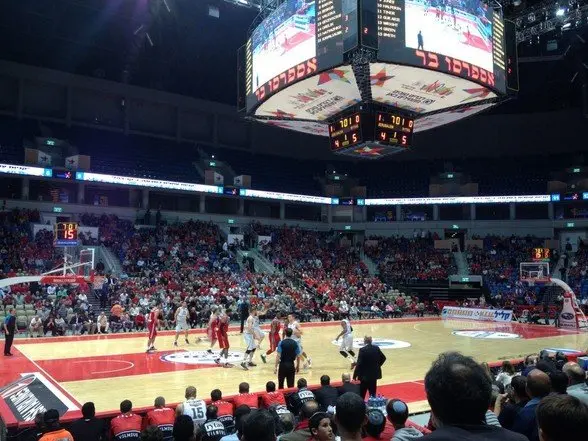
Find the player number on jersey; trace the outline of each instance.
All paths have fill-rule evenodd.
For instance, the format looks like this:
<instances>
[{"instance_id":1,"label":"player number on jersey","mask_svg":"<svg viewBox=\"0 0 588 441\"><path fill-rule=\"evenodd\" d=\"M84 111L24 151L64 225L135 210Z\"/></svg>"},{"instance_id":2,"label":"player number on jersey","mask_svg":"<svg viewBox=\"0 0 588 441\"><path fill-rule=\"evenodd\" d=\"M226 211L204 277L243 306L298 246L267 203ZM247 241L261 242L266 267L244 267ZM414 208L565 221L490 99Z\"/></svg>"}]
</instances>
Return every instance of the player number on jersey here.
<instances>
[{"instance_id":1,"label":"player number on jersey","mask_svg":"<svg viewBox=\"0 0 588 441\"><path fill-rule=\"evenodd\" d=\"M192 418L195 419L201 419L205 417L204 410L202 407L196 407L198 408L193 407L191 408L193 416Z\"/></svg>"}]
</instances>

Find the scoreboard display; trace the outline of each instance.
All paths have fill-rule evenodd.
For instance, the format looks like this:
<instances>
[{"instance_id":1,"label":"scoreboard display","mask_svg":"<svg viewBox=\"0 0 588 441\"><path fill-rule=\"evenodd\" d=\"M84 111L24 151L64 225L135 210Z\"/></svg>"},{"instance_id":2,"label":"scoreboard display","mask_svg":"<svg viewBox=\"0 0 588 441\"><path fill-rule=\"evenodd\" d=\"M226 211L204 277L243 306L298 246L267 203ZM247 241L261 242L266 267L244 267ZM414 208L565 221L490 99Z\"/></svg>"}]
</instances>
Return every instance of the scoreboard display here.
<instances>
[{"instance_id":1,"label":"scoreboard display","mask_svg":"<svg viewBox=\"0 0 588 441\"><path fill-rule=\"evenodd\" d=\"M360 113L356 113L351 115L339 118L339 119L329 125L329 133L331 149L333 151L337 151L344 148L354 146L363 142L362 131L362 117Z\"/></svg>"},{"instance_id":2,"label":"scoreboard display","mask_svg":"<svg viewBox=\"0 0 588 441\"><path fill-rule=\"evenodd\" d=\"M343 64L344 52L355 48L358 43L358 5L357 1L337 0L283 0L253 31L245 47L246 97L246 107L248 112L267 98L294 83L320 72Z\"/></svg>"},{"instance_id":3,"label":"scoreboard display","mask_svg":"<svg viewBox=\"0 0 588 441\"><path fill-rule=\"evenodd\" d=\"M412 143L412 139L414 124L414 120L397 114L384 113L378 112L376 115L376 141L382 144L404 147L410 147Z\"/></svg>"},{"instance_id":4,"label":"scoreboard display","mask_svg":"<svg viewBox=\"0 0 588 441\"><path fill-rule=\"evenodd\" d=\"M69 247L78 246L78 224L74 222L59 222L55 224L54 231L54 246Z\"/></svg>"},{"instance_id":5,"label":"scoreboard display","mask_svg":"<svg viewBox=\"0 0 588 441\"><path fill-rule=\"evenodd\" d=\"M419 0L367 0L377 2L377 21L378 59L385 62L414 66L452 74L483 84L502 93L506 92L505 51L505 31L503 17L481 0L474 0L467 2L434 2Z\"/></svg>"},{"instance_id":6,"label":"scoreboard display","mask_svg":"<svg viewBox=\"0 0 588 441\"><path fill-rule=\"evenodd\" d=\"M551 259L551 250L548 248L533 248L532 253L532 260L537 261L547 261Z\"/></svg>"}]
</instances>

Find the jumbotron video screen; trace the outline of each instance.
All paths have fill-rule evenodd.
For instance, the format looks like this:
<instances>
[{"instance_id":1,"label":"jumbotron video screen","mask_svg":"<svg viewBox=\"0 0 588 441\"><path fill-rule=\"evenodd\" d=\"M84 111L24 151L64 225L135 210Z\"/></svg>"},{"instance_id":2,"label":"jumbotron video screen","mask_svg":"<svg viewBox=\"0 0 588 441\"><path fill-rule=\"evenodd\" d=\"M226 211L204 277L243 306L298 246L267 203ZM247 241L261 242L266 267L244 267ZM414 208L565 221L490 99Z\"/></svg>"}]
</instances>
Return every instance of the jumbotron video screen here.
<instances>
[{"instance_id":1,"label":"jumbotron video screen","mask_svg":"<svg viewBox=\"0 0 588 441\"><path fill-rule=\"evenodd\" d=\"M477 0L277 0L261 22L252 31L245 47L245 111L250 118L282 128L331 138L330 147L334 153L374 159L411 148L414 134L468 117L496 105L508 96L505 62L517 54L505 54L505 39L515 37L503 20L501 12ZM388 134L377 130L373 122L377 113L412 120L410 136L398 139L407 141L390 148ZM355 136L335 142L341 130L334 130L333 124L360 113L361 126Z\"/></svg>"}]
</instances>

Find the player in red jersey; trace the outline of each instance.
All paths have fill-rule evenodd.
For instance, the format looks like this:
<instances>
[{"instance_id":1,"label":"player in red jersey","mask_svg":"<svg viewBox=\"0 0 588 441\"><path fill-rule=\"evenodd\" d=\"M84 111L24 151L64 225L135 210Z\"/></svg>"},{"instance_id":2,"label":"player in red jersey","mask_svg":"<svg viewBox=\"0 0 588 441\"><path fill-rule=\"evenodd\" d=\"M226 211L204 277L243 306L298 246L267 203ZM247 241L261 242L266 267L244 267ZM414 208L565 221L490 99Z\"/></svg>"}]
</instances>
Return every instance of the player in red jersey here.
<instances>
[{"instance_id":1,"label":"player in red jersey","mask_svg":"<svg viewBox=\"0 0 588 441\"><path fill-rule=\"evenodd\" d=\"M268 381L266 384L266 394L261 395L261 401L264 408L269 408L275 405L286 405L285 397L282 391L276 391L276 384L272 381Z\"/></svg>"},{"instance_id":2,"label":"player in red jersey","mask_svg":"<svg viewBox=\"0 0 588 441\"><path fill-rule=\"evenodd\" d=\"M159 317L159 311L158 306L154 306L148 316L147 323L148 335L147 350L146 352L148 353L156 350L154 344L157 334L157 328Z\"/></svg>"},{"instance_id":3,"label":"player in red jersey","mask_svg":"<svg viewBox=\"0 0 588 441\"><path fill-rule=\"evenodd\" d=\"M207 331L207 335L210 342L210 348L206 351L210 354L212 354L212 350L214 346L217 341L218 326L219 322L217 312L219 307L215 306L211 306L211 313L208 324Z\"/></svg>"},{"instance_id":4,"label":"player in red jersey","mask_svg":"<svg viewBox=\"0 0 588 441\"><path fill-rule=\"evenodd\" d=\"M143 421L143 428L150 426L155 426L159 428L163 434L163 441L173 441L173 427L175 420L175 410L165 406L165 399L162 397L156 397L154 404L155 408L147 413Z\"/></svg>"},{"instance_id":5,"label":"player in red jersey","mask_svg":"<svg viewBox=\"0 0 588 441\"><path fill-rule=\"evenodd\" d=\"M217 364L221 364L221 358L225 357L224 358L224 363L222 363L223 367L233 367L233 365L228 362L229 350L230 346L228 337L229 317L225 312L221 310L218 319L217 338L219 346L221 350L218 357L214 360Z\"/></svg>"},{"instance_id":6,"label":"player in red jersey","mask_svg":"<svg viewBox=\"0 0 588 441\"><path fill-rule=\"evenodd\" d=\"M272 321L270 326L269 337L269 341L270 347L265 354L261 353L261 357L264 363L266 363L266 357L276 351L278 345L281 340L280 331L282 327L282 315L279 311Z\"/></svg>"},{"instance_id":7,"label":"player in red jersey","mask_svg":"<svg viewBox=\"0 0 588 441\"><path fill-rule=\"evenodd\" d=\"M121 414L111 420L110 427L111 425L111 439L117 441L140 440L140 435L142 427L142 419L139 415L132 413L132 403L128 400L121 401L120 408Z\"/></svg>"},{"instance_id":8,"label":"player in red jersey","mask_svg":"<svg viewBox=\"0 0 588 441\"><path fill-rule=\"evenodd\" d=\"M233 404L230 402L222 400L222 393L219 389L215 389L211 391L211 404L217 407L218 411L217 414L217 418L224 426L228 434L234 432L235 428L235 421L233 415ZM219 342L220 345L220 339Z\"/></svg>"}]
</instances>

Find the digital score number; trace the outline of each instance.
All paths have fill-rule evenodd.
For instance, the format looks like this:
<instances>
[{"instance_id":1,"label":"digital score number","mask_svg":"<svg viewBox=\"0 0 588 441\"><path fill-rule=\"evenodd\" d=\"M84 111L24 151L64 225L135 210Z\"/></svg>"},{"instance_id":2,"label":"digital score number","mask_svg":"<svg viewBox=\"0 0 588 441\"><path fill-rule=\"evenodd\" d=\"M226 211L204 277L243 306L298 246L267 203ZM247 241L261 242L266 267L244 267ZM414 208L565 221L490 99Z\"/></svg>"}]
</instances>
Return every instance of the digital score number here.
<instances>
[{"instance_id":1,"label":"digital score number","mask_svg":"<svg viewBox=\"0 0 588 441\"><path fill-rule=\"evenodd\" d=\"M54 237L54 246L60 246L65 247L78 245L78 224L73 222L59 222L55 224Z\"/></svg>"},{"instance_id":2,"label":"digital score number","mask_svg":"<svg viewBox=\"0 0 588 441\"><path fill-rule=\"evenodd\" d=\"M533 248L532 255L532 260L537 261L546 261L551 259L551 250L548 248Z\"/></svg>"},{"instance_id":3,"label":"digital score number","mask_svg":"<svg viewBox=\"0 0 588 441\"><path fill-rule=\"evenodd\" d=\"M354 114L340 119L333 123L329 124L329 133L331 146L331 150L334 151L359 144L363 141L361 130L361 114Z\"/></svg>"},{"instance_id":4,"label":"digital score number","mask_svg":"<svg viewBox=\"0 0 588 441\"><path fill-rule=\"evenodd\" d=\"M412 137L414 125L414 120L409 118L404 117L397 114L377 113L376 118L376 139L379 143L409 148L412 143Z\"/></svg>"}]
</instances>

